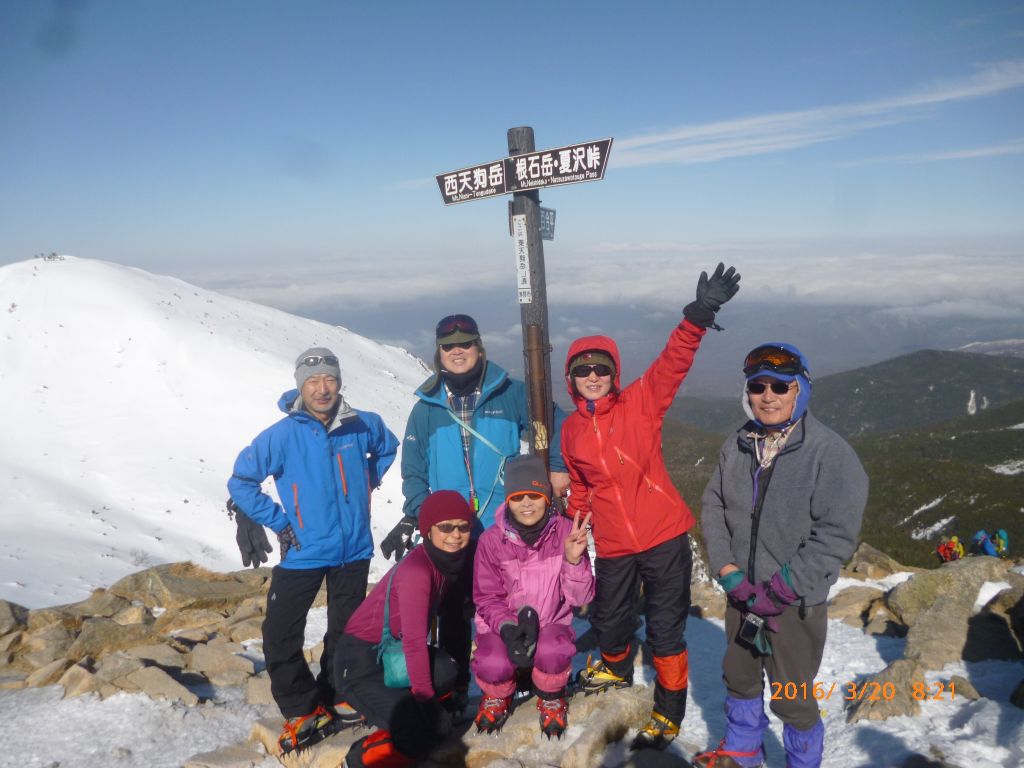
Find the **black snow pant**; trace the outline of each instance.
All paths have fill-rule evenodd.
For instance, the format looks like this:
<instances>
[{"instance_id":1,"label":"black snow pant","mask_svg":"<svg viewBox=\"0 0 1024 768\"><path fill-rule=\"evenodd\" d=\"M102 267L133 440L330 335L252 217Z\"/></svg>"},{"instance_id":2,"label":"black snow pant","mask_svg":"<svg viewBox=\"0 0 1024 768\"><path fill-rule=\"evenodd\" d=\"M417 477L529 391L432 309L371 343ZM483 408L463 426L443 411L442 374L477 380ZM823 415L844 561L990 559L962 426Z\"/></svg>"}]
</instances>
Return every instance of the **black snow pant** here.
<instances>
[{"instance_id":1,"label":"black snow pant","mask_svg":"<svg viewBox=\"0 0 1024 768\"><path fill-rule=\"evenodd\" d=\"M467 688L471 679L470 660L472 641L472 621L475 611L472 595L473 587L473 568L477 539L472 539L466 550L465 564L457 581L447 589L438 608L438 646L454 659L458 669L458 673L454 686L461 690Z\"/></svg>"},{"instance_id":2,"label":"black snow pant","mask_svg":"<svg viewBox=\"0 0 1024 768\"><path fill-rule=\"evenodd\" d=\"M637 606L643 589L647 646L653 657L658 674L654 698L654 710L678 725L685 715L688 684L688 665L684 632L690 605L690 584L692 569L692 555L688 534L683 534L642 552L611 558L595 558L596 588L592 619L602 656L615 674L631 679L635 652L634 633L637 626ZM610 662L608 656L619 660Z\"/></svg>"},{"instance_id":3,"label":"black snow pant","mask_svg":"<svg viewBox=\"0 0 1024 768\"><path fill-rule=\"evenodd\" d=\"M450 719L436 701L418 702L413 698L409 688L389 688L384 685L384 669L377 661L377 650L374 644L348 634L343 634L338 644L335 674L335 687L347 703L366 718L369 725L390 731L394 747L406 756L424 758L450 731ZM456 663L449 655L430 645L431 675L436 697L440 697L453 689L457 674Z\"/></svg>"},{"instance_id":4,"label":"black snow pant","mask_svg":"<svg viewBox=\"0 0 1024 768\"><path fill-rule=\"evenodd\" d=\"M369 567L369 559L340 566L305 569L290 569L274 566L267 601L266 617L263 624L263 648L273 697L285 719L310 714L319 704L332 705L337 701L334 690L332 669L335 647L349 618L366 596ZM303 647L307 615L325 578L327 586L327 624L320 661L320 670L315 680L303 654Z\"/></svg>"}]
</instances>

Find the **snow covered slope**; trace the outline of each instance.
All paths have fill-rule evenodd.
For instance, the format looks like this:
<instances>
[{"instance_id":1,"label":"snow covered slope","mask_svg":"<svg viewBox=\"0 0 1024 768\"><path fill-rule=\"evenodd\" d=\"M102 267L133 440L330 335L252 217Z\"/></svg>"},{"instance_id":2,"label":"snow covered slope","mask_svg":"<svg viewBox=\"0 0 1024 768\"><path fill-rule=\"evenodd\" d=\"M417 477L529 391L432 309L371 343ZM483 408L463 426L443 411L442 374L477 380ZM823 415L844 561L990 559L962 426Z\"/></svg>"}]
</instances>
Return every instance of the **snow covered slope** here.
<instances>
[{"instance_id":1,"label":"snow covered slope","mask_svg":"<svg viewBox=\"0 0 1024 768\"><path fill-rule=\"evenodd\" d=\"M0 268L0 597L31 607L74 601L144 566L187 559L214 570L235 570L242 566L234 541L234 525L224 513L225 485L237 453L260 431L282 416L275 405L280 394L293 386L294 357L311 345L329 346L341 357L344 396L355 408L376 411L400 438L413 400L413 391L429 373L421 362L400 348L384 346L345 330L202 289L178 280L104 262L67 257L29 260ZM398 461L372 499L376 542L400 517L402 498ZM382 572L383 561L376 560L372 575Z\"/></svg>"}]
</instances>

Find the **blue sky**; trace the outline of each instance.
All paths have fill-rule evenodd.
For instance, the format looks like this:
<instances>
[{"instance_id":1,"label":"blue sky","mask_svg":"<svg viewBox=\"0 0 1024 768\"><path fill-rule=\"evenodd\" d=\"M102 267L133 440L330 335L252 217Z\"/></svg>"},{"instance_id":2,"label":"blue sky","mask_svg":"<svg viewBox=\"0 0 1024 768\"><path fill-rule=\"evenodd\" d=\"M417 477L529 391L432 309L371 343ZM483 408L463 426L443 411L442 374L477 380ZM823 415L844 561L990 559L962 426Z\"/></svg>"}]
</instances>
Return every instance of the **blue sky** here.
<instances>
[{"instance_id":1,"label":"blue sky","mask_svg":"<svg viewBox=\"0 0 1024 768\"><path fill-rule=\"evenodd\" d=\"M542 203L559 211L556 241L545 244L552 312L574 307L565 328L600 325L600 307L638 303L656 312L675 310L689 299L697 273L722 259L741 266L746 299L906 307L920 313L1002 308L1020 323L1024 312L1024 2L561 3L401 2L0 1L0 265L52 251L140 266L310 315L326 309L358 331L361 317L401 324L415 306L433 311L499 297L514 310L514 267L503 198L444 208L433 175L505 155L507 128L531 124L539 149L610 136L615 140L605 180L545 191ZM390 327L384 336L415 345L413 337Z\"/></svg>"}]
</instances>

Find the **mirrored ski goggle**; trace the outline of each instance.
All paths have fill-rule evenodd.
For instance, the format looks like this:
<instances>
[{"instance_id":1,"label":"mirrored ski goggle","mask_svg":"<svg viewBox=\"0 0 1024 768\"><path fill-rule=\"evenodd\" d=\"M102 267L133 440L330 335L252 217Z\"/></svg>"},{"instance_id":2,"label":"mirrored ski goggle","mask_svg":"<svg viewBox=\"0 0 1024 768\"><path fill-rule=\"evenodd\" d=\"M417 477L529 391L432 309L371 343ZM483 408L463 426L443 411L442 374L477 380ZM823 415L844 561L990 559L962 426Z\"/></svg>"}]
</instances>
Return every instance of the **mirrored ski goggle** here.
<instances>
[{"instance_id":1,"label":"mirrored ski goggle","mask_svg":"<svg viewBox=\"0 0 1024 768\"><path fill-rule=\"evenodd\" d=\"M476 335L480 335L476 321L470 316L463 314L456 314L447 316L440 320L436 327L436 337L440 339L458 331Z\"/></svg>"},{"instance_id":2,"label":"mirrored ski goggle","mask_svg":"<svg viewBox=\"0 0 1024 768\"><path fill-rule=\"evenodd\" d=\"M313 367L322 364L334 367L339 367L339 358L333 355L324 355L322 356L308 356L299 361L299 366L306 366Z\"/></svg>"},{"instance_id":3,"label":"mirrored ski goggle","mask_svg":"<svg viewBox=\"0 0 1024 768\"><path fill-rule=\"evenodd\" d=\"M748 354L744 361L743 371L746 376L750 376L761 370L769 370L786 375L796 375L806 373L799 357L785 349L774 346L763 346L755 349Z\"/></svg>"}]
</instances>

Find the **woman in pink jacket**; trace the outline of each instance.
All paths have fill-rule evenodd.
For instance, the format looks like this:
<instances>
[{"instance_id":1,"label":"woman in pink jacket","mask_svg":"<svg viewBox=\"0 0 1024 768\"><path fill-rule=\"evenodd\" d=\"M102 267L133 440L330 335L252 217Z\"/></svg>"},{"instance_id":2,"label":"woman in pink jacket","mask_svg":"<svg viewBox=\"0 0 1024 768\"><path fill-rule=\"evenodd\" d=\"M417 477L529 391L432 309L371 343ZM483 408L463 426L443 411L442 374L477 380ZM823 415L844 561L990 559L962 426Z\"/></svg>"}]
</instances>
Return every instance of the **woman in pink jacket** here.
<instances>
[{"instance_id":1,"label":"woman in pink jacket","mask_svg":"<svg viewBox=\"0 0 1024 768\"><path fill-rule=\"evenodd\" d=\"M560 737L567 726L567 703L565 692L575 648L575 634L572 627L572 608L593 600L594 580L587 552L589 513L584 520L563 518L551 505L551 488L543 461L537 457L523 456L508 461L505 470L506 503L497 510L494 523L480 537L475 558L473 594L476 607L476 646L471 667L483 694L475 721L479 731L497 732L508 718L516 683L516 669L530 669L543 734Z\"/></svg>"}]
</instances>

